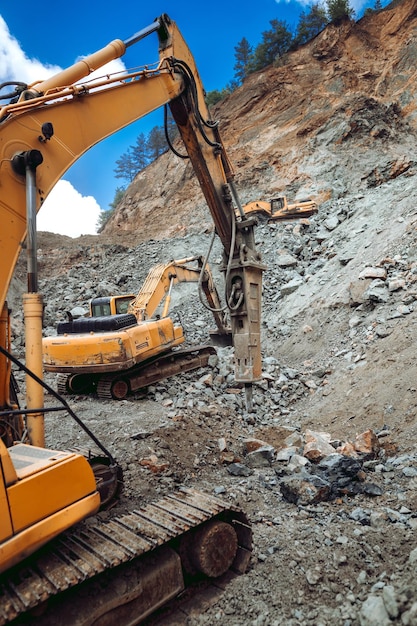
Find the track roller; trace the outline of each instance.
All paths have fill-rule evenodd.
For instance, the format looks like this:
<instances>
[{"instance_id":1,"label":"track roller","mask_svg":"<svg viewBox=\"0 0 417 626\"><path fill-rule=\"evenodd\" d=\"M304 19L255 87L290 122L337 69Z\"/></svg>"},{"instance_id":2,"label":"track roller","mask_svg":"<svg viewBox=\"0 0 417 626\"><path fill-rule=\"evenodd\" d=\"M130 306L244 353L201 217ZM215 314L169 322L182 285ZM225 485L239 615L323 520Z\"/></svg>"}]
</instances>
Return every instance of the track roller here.
<instances>
[{"instance_id":1,"label":"track roller","mask_svg":"<svg viewBox=\"0 0 417 626\"><path fill-rule=\"evenodd\" d=\"M102 376L98 382L97 387L97 394L99 398L105 399L109 399L122 400L127 397L130 391L130 386L129 381L125 378L119 378L111 376Z\"/></svg>"},{"instance_id":2,"label":"track roller","mask_svg":"<svg viewBox=\"0 0 417 626\"><path fill-rule=\"evenodd\" d=\"M216 578L224 574L232 565L236 556L238 545L238 539L235 531L232 525L223 521L217 519L205 523L201 527L182 537L179 551L184 568L189 575L194 575L199 573L211 578Z\"/></svg>"}]
</instances>

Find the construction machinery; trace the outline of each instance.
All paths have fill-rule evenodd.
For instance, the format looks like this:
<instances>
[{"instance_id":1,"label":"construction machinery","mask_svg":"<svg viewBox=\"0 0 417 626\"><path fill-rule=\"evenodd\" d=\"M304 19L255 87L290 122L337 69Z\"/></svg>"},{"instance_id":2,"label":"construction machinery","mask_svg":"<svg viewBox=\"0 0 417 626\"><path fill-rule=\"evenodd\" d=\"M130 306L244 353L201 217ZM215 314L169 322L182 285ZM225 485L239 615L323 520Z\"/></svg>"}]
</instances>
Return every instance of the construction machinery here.
<instances>
[{"instance_id":1,"label":"construction machinery","mask_svg":"<svg viewBox=\"0 0 417 626\"><path fill-rule=\"evenodd\" d=\"M270 222L290 220L297 218L306 218L316 214L318 209L316 202L308 198L289 204L285 195L271 199L269 202L265 201L253 201L243 206L243 211L247 217L252 216L258 217L262 220Z\"/></svg>"},{"instance_id":2,"label":"construction machinery","mask_svg":"<svg viewBox=\"0 0 417 626\"><path fill-rule=\"evenodd\" d=\"M111 315L123 314L128 312L129 305L136 296L133 294L126 294L111 296L98 296L92 299L89 304L89 311L90 317L113 316Z\"/></svg>"},{"instance_id":3,"label":"construction machinery","mask_svg":"<svg viewBox=\"0 0 417 626\"><path fill-rule=\"evenodd\" d=\"M230 568L244 573L250 560L251 531L246 515L238 508L211 496L184 488L152 504L142 506L120 518L104 522L94 515L101 504L107 504L116 492L121 476L116 460L89 428L43 379L42 354L42 295L38 292L36 214L49 192L70 166L94 144L159 107L168 105L210 210L224 253L225 290L236 363L235 376L250 394L251 383L261 376L260 325L261 279L264 268L255 245L254 221L245 217L233 181L233 171L221 141L218 124L211 121L195 62L175 23L165 14L124 42L119 39L48 79L28 85L19 82L0 85L0 99L9 101L0 108L0 243L2 254L0 269L0 574L0 625L22 619L27 623L95 626L136 624L183 589L188 576L219 576ZM98 453L45 449L45 415L63 408L90 437ZM25 322L25 363L12 354L11 314L6 299L11 278L23 244L27 255L27 293L22 297ZM88 75L124 53L129 47L154 32L159 40L159 62L153 67L118 73L88 80ZM23 371L26 377L26 407L20 407L12 366ZM44 406L44 389L60 403L59 407Z\"/></svg>"},{"instance_id":4,"label":"construction machinery","mask_svg":"<svg viewBox=\"0 0 417 626\"><path fill-rule=\"evenodd\" d=\"M136 297L130 294L95 297L90 302L90 316L58 323L56 336L43 338L43 359L45 371L58 372L57 387L59 393L85 393L96 392L99 397L121 400L131 393L174 375L206 366L215 351L212 345L193 346L177 349L185 340L182 326L174 323L168 314L174 285L181 283L198 282L200 296L205 295L206 305L213 314L217 328L211 337L221 338L222 345L226 345L231 333L219 295L212 278L210 266L199 256L158 264L151 269Z\"/></svg>"}]
</instances>

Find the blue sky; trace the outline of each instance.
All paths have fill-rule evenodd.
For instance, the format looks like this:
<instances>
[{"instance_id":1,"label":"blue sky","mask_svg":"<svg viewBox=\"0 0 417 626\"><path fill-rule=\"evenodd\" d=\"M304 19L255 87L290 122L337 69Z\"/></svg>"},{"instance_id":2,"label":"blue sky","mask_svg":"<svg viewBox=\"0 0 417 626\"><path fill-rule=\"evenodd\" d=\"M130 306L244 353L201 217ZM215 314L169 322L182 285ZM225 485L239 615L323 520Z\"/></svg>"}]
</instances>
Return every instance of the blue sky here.
<instances>
[{"instance_id":1,"label":"blue sky","mask_svg":"<svg viewBox=\"0 0 417 626\"><path fill-rule=\"evenodd\" d=\"M270 20L284 20L291 29L295 29L301 10L308 10L309 2L261 0L255 2L231 0L210 0L208 4L183 0L151 0L145 3L129 0L111 4L89 0L73 0L65 5L47 0L37 4L31 0L20 0L20 2L6 2L0 9L0 15L4 22L0 22L0 82L12 79L29 80L23 76L25 63L38 70L37 78L44 78L43 67L56 66L56 72L74 63L79 56L84 56L99 49L115 38L125 40L152 22L163 12L175 20L194 56L206 91L223 88L234 77L235 47L244 36L254 48L262 39L262 32L270 29ZM115 161L133 144L141 132L147 133L154 125L163 125L163 111L160 109L104 141L84 155L65 175L64 179L75 189L76 198L93 197L96 202L94 212L108 209L116 190L124 182L114 176ZM129 48L121 60L127 68L150 63L158 59L157 37L154 33L148 39ZM74 236L79 233L68 231L58 218L50 220L50 228L47 219L41 221L43 207L39 214L40 228ZM362 0L350 0L358 18L367 4ZM51 194L49 198L59 205L58 193L54 199ZM88 232L93 232L90 224Z\"/></svg>"}]
</instances>

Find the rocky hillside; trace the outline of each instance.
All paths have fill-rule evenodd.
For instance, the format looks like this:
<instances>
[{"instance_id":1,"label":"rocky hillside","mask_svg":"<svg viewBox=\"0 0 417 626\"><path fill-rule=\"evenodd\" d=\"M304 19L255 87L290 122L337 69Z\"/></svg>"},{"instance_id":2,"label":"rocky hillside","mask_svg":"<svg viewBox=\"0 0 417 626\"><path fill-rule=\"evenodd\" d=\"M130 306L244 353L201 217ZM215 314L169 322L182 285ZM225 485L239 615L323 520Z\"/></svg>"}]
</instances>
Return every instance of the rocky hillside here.
<instances>
[{"instance_id":1,"label":"rocky hillside","mask_svg":"<svg viewBox=\"0 0 417 626\"><path fill-rule=\"evenodd\" d=\"M405 0L358 21L329 27L308 44L283 59L279 67L270 67L249 77L244 84L213 112L236 170L236 183L243 202L284 193L291 199L311 196L319 203L319 214L306 225L262 226L257 232L258 246L269 268L264 277L264 316L265 352L301 369L304 363L326 362L332 374L323 394L315 393L308 403L308 412L317 411L324 428L335 418L335 408L363 417L369 426L382 425L387 411L402 423L405 414L413 414L416 365L413 347L413 319L415 267L416 173L415 151L417 128L416 107L417 1ZM211 220L191 167L169 152L137 176L101 238L127 242L134 246L149 239L167 240L187 234L194 235L211 229ZM294 259L287 264L279 260L289 254ZM189 243L185 240L183 254L188 254ZM149 258L140 261L149 268Z\"/></svg>"},{"instance_id":2,"label":"rocky hillside","mask_svg":"<svg viewBox=\"0 0 417 626\"><path fill-rule=\"evenodd\" d=\"M246 412L242 390L234 383L231 350L223 349L209 371L183 374L122 402L118 411L113 403L85 397L73 400L73 405L123 465L126 487L118 508L123 511L181 484L207 489L240 503L248 514L254 529L254 554L248 575L220 583L213 598L170 615L160 624L196 626L208 624L264 626L417 625L416 581L417 391L417 219L416 118L417 0L404 0L358 22L329 27L307 45L283 59L281 65L250 76L244 85L213 111L236 172L236 184L243 202L286 194L290 200L312 196L320 206L317 216L296 222L258 225L256 243L268 268L264 276L262 332L264 376L254 389L254 413ZM40 288L45 295L45 335L54 333L55 322L75 306L85 306L93 295L137 291L151 266L168 259L207 253L212 222L190 166L168 153L137 176L102 235L74 240L41 232L39 239ZM373 449L356 456L355 483L339 469L310 464L303 453L308 431L324 433L324 441L351 442L361 433L372 433ZM204 341L212 322L192 289L175 297L171 315L182 322L189 344ZM23 347L19 298L24 286L25 259L21 259L8 299L14 310L14 347L18 353ZM76 428L49 415L48 446L71 446ZM303 493L301 466L333 483L333 497L326 497L310 482ZM221 247L216 243L210 261L217 278ZM289 494L289 485L297 482L298 496ZM264 455L253 449L261 442Z\"/></svg>"},{"instance_id":3,"label":"rocky hillside","mask_svg":"<svg viewBox=\"0 0 417 626\"><path fill-rule=\"evenodd\" d=\"M371 197L385 205L389 204L393 181L413 175L413 150L416 121L415 93L416 87L415 2L407 0L392 7L364 18L357 23L346 22L339 26L330 26L307 45L283 58L279 67L270 67L249 77L241 87L212 111L212 117L219 120L221 133L236 171L236 181L242 200L266 199L285 192L290 198L313 196L321 204L321 215L337 211L341 203L349 204L350 211L375 202L363 202L362 195L376 188L379 192ZM104 234L108 236L124 231L138 241L200 231L202 222L211 225L206 206L190 166L169 152L137 176L113 219L108 224Z\"/></svg>"}]
</instances>

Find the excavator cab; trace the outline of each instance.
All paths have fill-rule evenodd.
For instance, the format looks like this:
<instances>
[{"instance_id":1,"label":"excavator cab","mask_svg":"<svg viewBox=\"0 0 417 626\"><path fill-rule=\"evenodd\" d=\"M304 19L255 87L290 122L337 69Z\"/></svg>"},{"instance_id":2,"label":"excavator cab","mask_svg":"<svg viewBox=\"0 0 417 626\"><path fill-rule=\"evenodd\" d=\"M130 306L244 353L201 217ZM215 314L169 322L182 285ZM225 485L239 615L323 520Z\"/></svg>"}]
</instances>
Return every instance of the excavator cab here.
<instances>
[{"instance_id":1,"label":"excavator cab","mask_svg":"<svg viewBox=\"0 0 417 626\"><path fill-rule=\"evenodd\" d=\"M285 209L287 205L286 197L284 196L283 196L271 199L271 214L273 215L278 211Z\"/></svg>"},{"instance_id":2,"label":"excavator cab","mask_svg":"<svg viewBox=\"0 0 417 626\"><path fill-rule=\"evenodd\" d=\"M90 302L90 317L97 317L121 314L126 314L128 311L129 305L136 296L135 294L123 294L125 295L95 297Z\"/></svg>"}]
</instances>

